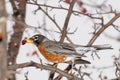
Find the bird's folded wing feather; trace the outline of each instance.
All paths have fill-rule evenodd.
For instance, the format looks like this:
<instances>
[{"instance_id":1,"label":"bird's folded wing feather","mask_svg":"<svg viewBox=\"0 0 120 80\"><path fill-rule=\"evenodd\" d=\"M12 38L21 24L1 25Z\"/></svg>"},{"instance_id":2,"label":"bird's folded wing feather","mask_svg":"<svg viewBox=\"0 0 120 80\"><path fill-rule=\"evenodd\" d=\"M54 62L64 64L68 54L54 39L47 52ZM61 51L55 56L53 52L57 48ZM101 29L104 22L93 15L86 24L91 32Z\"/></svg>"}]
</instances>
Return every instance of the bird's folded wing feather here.
<instances>
[{"instance_id":1,"label":"bird's folded wing feather","mask_svg":"<svg viewBox=\"0 0 120 80\"><path fill-rule=\"evenodd\" d=\"M43 44L43 45L46 49L47 52L54 54L66 56L76 56L74 57L80 56L81 58L81 55L76 52L75 48L71 46L71 45L67 43L63 43L51 41L49 41L44 43Z\"/></svg>"}]
</instances>

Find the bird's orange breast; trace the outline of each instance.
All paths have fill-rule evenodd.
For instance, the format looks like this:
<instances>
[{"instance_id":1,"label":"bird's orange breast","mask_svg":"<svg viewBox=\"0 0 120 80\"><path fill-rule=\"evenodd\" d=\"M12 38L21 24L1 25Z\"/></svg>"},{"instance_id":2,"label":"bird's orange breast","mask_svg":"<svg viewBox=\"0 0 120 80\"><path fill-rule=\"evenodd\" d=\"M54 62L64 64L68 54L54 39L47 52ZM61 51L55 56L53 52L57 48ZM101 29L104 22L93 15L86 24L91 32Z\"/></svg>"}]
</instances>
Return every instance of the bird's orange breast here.
<instances>
[{"instance_id":1,"label":"bird's orange breast","mask_svg":"<svg viewBox=\"0 0 120 80\"><path fill-rule=\"evenodd\" d=\"M41 45L39 45L38 48L41 53L48 61L56 63L64 62L66 59L66 57L64 56L53 54L51 53L47 53L47 52L43 46Z\"/></svg>"}]
</instances>

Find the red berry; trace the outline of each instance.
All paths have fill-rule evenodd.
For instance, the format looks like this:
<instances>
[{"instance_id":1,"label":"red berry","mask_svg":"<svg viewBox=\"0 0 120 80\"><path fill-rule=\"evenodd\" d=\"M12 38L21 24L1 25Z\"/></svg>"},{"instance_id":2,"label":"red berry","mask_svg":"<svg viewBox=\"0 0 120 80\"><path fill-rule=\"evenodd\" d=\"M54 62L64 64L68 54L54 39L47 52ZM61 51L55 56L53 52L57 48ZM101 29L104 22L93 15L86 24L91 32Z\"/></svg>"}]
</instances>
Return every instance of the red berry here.
<instances>
[{"instance_id":1,"label":"red berry","mask_svg":"<svg viewBox=\"0 0 120 80\"><path fill-rule=\"evenodd\" d=\"M19 44L18 43L14 43L15 48L16 47L19 47Z\"/></svg>"},{"instance_id":2,"label":"red berry","mask_svg":"<svg viewBox=\"0 0 120 80\"><path fill-rule=\"evenodd\" d=\"M37 52L38 51L34 51L32 54L32 56L37 55L35 56L39 56Z\"/></svg>"},{"instance_id":3,"label":"red berry","mask_svg":"<svg viewBox=\"0 0 120 80\"><path fill-rule=\"evenodd\" d=\"M26 44L27 41L26 40L22 40L22 45Z\"/></svg>"},{"instance_id":4,"label":"red berry","mask_svg":"<svg viewBox=\"0 0 120 80\"><path fill-rule=\"evenodd\" d=\"M83 2L80 0L77 1L77 2L80 7L83 5Z\"/></svg>"},{"instance_id":5,"label":"red berry","mask_svg":"<svg viewBox=\"0 0 120 80\"><path fill-rule=\"evenodd\" d=\"M3 35L0 31L0 41L2 41L3 37Z\"/></svg>"},{"instance_id":6,"label":"red berry","mask_svg":"<svg viewBox=\"0 0 120 80\"><path fill-rule=\"evenodd\" d=\"M81 12L84 14L88 11L84 8L82 8Z\"/></svg>"},{"instance_id":7,"label":"red berry","mask_svg":"<svg viewBox=\"0 0 120 80\"><path fill-rule=\"evenodd\" d=\"M65 0L65 2L69 4L71 1L69 0Z\"/></svg>"}]
</instances>

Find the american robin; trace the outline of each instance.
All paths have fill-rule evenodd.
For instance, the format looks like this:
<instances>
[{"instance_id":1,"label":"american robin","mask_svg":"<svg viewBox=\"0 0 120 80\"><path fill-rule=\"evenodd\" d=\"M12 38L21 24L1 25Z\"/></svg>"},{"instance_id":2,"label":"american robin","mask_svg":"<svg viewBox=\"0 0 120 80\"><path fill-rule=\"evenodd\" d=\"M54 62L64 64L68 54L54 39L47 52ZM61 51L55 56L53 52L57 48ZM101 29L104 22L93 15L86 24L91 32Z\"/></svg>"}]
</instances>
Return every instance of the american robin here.
<instances>
[{"instance_id":1,"label":"american robin","mask_svg":"<svg viewBox=\"0 0 120 80\"><path fill-rule=\"evenodd\" d=\"M49 61L55 63L60 63L67 62L69 57L72 57L70 58L73 63L72 59L73 60L75 60L80 63L89 63L91 62L84 60L80 58L85 56L84 55L77 52L76 49L76 48L80 47L79 45L75 45L68 43L64 43L50 40L44 36L40 34L36 34L38 35L35 35L29 38L25 38L22 42L23 44L30 43L34 43L38 48L42 55ZM86 52L90 51L88 50L84 51Z\"/></svg>"}]
</instances>

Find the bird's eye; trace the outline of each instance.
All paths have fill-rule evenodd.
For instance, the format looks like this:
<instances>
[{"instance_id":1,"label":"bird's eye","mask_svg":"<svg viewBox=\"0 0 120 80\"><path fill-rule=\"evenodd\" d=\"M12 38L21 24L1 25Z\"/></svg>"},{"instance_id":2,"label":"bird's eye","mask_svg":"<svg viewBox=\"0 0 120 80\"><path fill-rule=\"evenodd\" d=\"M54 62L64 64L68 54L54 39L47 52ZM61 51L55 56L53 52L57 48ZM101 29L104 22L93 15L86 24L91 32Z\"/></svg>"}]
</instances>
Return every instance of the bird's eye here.
<instances>
[{"instance_id":1,"label":"bird's eye","mask_svg":"<svg viewBox=\"0 0 120 80\"><path fill-rule=\"evenodd\" d=\"M38 36L34 36L33 38L34 40L38 40Z\"/></svg>"}]
</instances>

